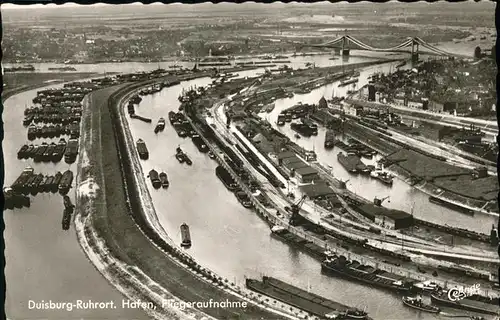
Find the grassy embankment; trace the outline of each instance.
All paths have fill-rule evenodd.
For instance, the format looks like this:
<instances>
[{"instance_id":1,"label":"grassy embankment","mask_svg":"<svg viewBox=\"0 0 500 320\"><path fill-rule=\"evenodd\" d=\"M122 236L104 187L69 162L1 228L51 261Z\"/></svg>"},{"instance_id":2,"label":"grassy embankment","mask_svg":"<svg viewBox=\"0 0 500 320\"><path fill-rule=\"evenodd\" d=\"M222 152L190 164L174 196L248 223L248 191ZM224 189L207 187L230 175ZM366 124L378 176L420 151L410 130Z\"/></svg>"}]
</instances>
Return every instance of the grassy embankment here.
<instances>
[{"instance_id":1,"label":"grassy embankment","mask_svg":"<svg viewBox=\"0 0 500 320\"><path fill-rule=\"evenodd\" d=\"M153 280L181 300L195 302L212 300L217 301L239 301L236 298L195 276L187 270L180 266L150 241L138 226L136 222L145 220L139 212L131 211L131 207L138 200L127 196L135 187L126 184L121 170L117 170L126 156L119 154L116 133L120 132L112 120L112 115L107 103L113 90L105 89L91 94L91 108L92 119L83 130L91 131L92 141L88 141L87 154L90 165L82 175L91 175L102 189L98 192L95 200L96 206L92 224L99 235L104 240L111 255L129 265L138 267ZM250 305L245 310L224 308L216 308L202 309L208 314L220 319L279 319L280 317ZM130 200L129 206L127 200Z\"/></svg>"},{"instance_id":2,"label":"grassy embankment","mask_svg":"<svg viewBox=\"0 0 500 320\"><path fill-rule=\"evenodd\" d=\"M66 82L87 78L94 76L97 73L8 73L3 75L3 81L5 85L2 92L2 100L5 101L10 97L21 92L30 90L52 84L56 84Z\"/></svg>"}]
</instances>

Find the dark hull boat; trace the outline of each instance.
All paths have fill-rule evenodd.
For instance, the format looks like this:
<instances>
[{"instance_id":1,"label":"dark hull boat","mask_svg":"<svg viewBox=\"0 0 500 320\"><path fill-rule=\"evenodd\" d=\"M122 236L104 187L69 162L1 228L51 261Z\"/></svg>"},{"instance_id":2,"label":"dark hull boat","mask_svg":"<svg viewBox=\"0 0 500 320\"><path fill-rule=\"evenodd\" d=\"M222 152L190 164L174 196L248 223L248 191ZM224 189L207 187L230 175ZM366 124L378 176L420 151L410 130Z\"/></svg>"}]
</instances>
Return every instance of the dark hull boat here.
<instances>
[{"instance_id":1,"label":"dark hull boat","mask_svg":"<svg viewBox=\"0 0 500 320\"><path fill-rule=\"evenodd\" d=\"M432 313L438 313L441 311L440 308L436 307L432 305L426 304L421 301L421 299L409 297L406 296L402 298L403 303L407 306L421 311Z\"/></svg>"},{"instance_id":2,"label":"dark hull boat","mask_svg":"<svg viewBox=\"0 0 500 320\"><path fill-rule=\"evenodd\" d=\"M66 170L62 175L58 188L59 192L63 195L66 195L71 187L73 179L73 172L69 170Z\"/></svg>"},{"instance_id":3,"label":"dark hull boat","mask_svg":"<svg viewBox=\"0 0 500 320\"><path fill-rule=\"evenodd\" d=\"M169 182L167 174L165 172L161 172L159 175L159 178L161 182L162 187L166 189L167 188L169 187Z\"/></svg>"},{"instance_id":4,"label":"dark hull boat","mask_svg":"<svg viewBox=\"0 0 500 320\"><path fill-rule=\"evenodd\" d=\"M470 215L474 215L475 214L474 210L468 209L461 206L436 197L430 196L429 199L430 202L434 203L453 210Z\"/></svg>"},{"instance_id":5,"label":"dark hull boat","mask_svg":"<svg viewBox=\"0 0 500 320\"><path fill-rule=\"evenodd\" d=\"M242 191L238 192L236 192L235 195L237 199L242 205L243 207L248 208L252 208L253 205L246 193Z\"/></svg>"},{"instance_id":6,"label":"dark hull boat","mask_svg":"<svg viewBox=\"0 0 500 320\"><path fill-rule=\"evenodd\" d=\"M190 247L192 244L190 236L190 233L188 225L184 223L180 226L181 234L181 238L182 238L181 242L181 246L185 247L186 248Z\"/></svg>"},{"instance_id":7,"label":"dark hull boat","mask_svg":"<svg viewBox=\"0 0 500 320\"><path fill-rule=\"evenodd\" d=\"M149 153L145 143L142 139L138 139L137 144L136 142L137 149L140 159L145 160L147 160L149 157Z\"/></svg>"},{"instance_id":8,"label":"dark hull boat","mask_svg":"<svg viewBox=\"0 0 500 320\"><path fill-rule=\"evenodd\" d=\"M149 177L153 186L155 189L159 189L162 185L161 181L159 177L159 175L157 171L153 169L149 173Z\"/></svg>"}]
</instances>

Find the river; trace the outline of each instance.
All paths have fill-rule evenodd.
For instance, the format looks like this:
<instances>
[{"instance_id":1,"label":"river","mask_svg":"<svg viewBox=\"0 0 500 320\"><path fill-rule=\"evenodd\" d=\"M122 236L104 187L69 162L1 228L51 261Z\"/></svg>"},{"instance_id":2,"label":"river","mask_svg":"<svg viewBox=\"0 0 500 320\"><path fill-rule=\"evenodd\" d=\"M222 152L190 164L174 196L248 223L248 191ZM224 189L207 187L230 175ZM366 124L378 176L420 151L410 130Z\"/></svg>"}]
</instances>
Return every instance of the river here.
<instances>
[{"instance_id":1,"label":"river","mask_svg":"<svg viewBox=\"0 0 500 320\"><path fill-rule=\"evenodd\" d=\"M174 239L180 239L179 225L185 222L190 226L193 243L190 252L196 260L222 275L243 285L245 277L274 276L348 305L364 308L376 319L434 319L433 315L421 314L402 306L399 296L340 279L320 275L320 264L311 258L270 237L270 229L254 212L243 208L215 176L216 163L198 151L190 140L179 138L167 121L167 129L156 136L153 132L154 125L131 120L131 129L134 139L144 138L150 151L150 160L143 162L143 172L147 173L151 168L168 173L171 186L166 190L150 190L159 219L167 233ZM91 265L77 243L73 229L67 232L61 231L62 200L59 195L40 194L32 200L31 208L4 212L5 223L7 296L6 308L9 317L15 319L37 318L68 319L67 311L37 311L27 309L27 299L39 300L68 301L91 299L95 301L121 301L122 297ZM55 165L16 160L16 152L26 141L26 129L22 126L23 106L30 105L36 89L13 96L4 103L5 140L3 144L6 170L5 184L11 184L27 164L33 166L37 172L50 173L76 167L61 163ZM157 120L161 115L166 118L169 111L178 109L179 103L177 98L183 88L206 85L212 81L208 78L202 78L165 89L154 95L144 97L137 109L138 114ZM368 197L393 192L389 206L415 201L415 213L424 211L432 204L421 202L420 210L417 205L418 193L399 181L391 190L406 190L398 193L368 181L369 188L363 187L363 194ZM70 318L143 318L143 313L119 308L89 311L73 310ZM322 95L331 96L332 84L315 90L308 95L297 95L291 100L281 100L276 102L276 111L299 101L316 103ZM173 155L178 144L189 154L193 161L192 167L179 164ZM308 62L315 62L317 66L324 64L341 64L340 60L331 61L328 57L307 57ZM129 72L131 64L113 64L105 72ZM321 143L316 148L321 161L335 158L336 149L330 154L322 151ZM458 224L473 224L462 220L468 217L450 211L449 215L455 216ZM156 69L159 64L148 64L132 71ZM103 70L101 65L86 65L84 71ZM360 57L350 57L349 63L368 61ZM354 190L360 190L361 181L351 180ZM241 76L251 76L263 70L245 71ZM342 168L336 168L335 174L342 178ZM312 149L314 138L300 143L309 143Z\"/></svg>"}]
</instances>

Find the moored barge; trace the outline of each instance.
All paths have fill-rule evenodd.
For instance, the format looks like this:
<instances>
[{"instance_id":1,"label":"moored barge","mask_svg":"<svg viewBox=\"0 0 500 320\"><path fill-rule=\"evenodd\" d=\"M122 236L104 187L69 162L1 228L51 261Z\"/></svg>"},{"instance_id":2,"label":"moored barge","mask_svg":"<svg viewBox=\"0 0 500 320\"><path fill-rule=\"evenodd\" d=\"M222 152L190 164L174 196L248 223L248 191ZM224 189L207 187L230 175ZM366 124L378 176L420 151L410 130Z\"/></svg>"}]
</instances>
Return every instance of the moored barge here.
<instances>
[{"instance_id":1,"label":"moored barge","mask_svg":"<svg viewBox=\"0 0 500 320\"><path fill-rule=\"evenodd\" d=\"M162 187L165 189L169 187L169 182L167 174L165 172L161 172L159 175L159 178L161 182Z\"/></svg>"},{"instance_id":2,"label":"moored barge","mask_svg":"<svg viewBox=\"0 0 500 320\"><path fill-rule=\"evenodd\" d=\"M401 292L408 292L412 289L413 285L411 282L407 281L402 277L374 268L370 266L363 265L357 261L352 261L348 260L343 256L336 257L325 259L321 265L322 272L329 275L339 276L378 287Z\"/></svg>"},{"instance_id":3,"label":"moored barge","mask_svg":"<svg viewBox=\"0 0 500 320\"><path fill-rule=\"evenodd\" d=\"M480 301L475 300L470 297L466 297L462 299L455 301L450 300L449 296L447 291L443 290L442 292L436 293L431 294L431 300L433 303L448 307L475 312L481 313L483 314L498 315L499 311L498 303L498 299L492 300L491 303Z\"/></svg>"},{"instance_id":4,"label":"moored barge","mask_svg":"<svg viewBox=\"0 0 500 320\"><path fill-rule=\"evenodd\" d=\"M74 163L78 154L79 145L78 144L78 140L76 139L69 139L65 148L64 155L65 162L69 164Z\"/></svg>"},{"instance_id":5,"label":"moored barge","mask_svg":"<svg viewBox=\"0 0 500 320\"><path fill-rule=\"evenodd\" d=\"M149 171L149 177L153 186L155 189L159 189L162 185L162 183L159 177L159 175L157 171L153 169Z\"/></svg>"},{"instance_id":6,"label":"moored barge","mask_svg":"<svg viewBox=\"0 0 500 320\"><path fill-rule=\"evenodd\" d=\"M138 140L136 143L137 150L139 155L140 159L145 160L147 160L149 157L149 152L144 141L142 139L138 139Z\"/></svg>"},{"instance_id":7,"label":"moored barge","mask_svg":"<svg viewBox=\"0 0 500 320\"><path fill-rule=\"evenodd\" d=\"M402 299L404 305L422 311L432 313L438 313L441 311L438 307L428 304L426 304L422 302L421 298L415 298L407 296L404 296Z\"/></svg>"},{"instance_id":8,"label":"moored barge","mask_svg":"<svg viewBox=\"0 0 500 320\"><path fill-rule=\"evenodd\" d=\"M274 278L264 276L262 281L251 279L246 279L246 285L249 289L283 302L310 313L321 318L332 319L370 319L367 313L363 311L343 305L334 301L326 299L322 297L286 283Z\"/></svg>"},{"instance_id":9,"label":"moored barge","mask_svg":"<svg viewBox=\"0 0 500 320\"><path fill-rule=\"evenodd\" d=\"M207 153L209 150L208 146L205 143L201 136L197 134L196 134L191 137L193 142L199 151L203 153Z\"/></svg>"},{"instance_id":10,"label":"moored barge","mask_svg":"<svg viewBox=\"0 0 500 320\"><path fill-rule=\"evenodd\" d=\"M67 170L62 174L61 179L59 183L58 189L61 194L66 195L71 187L73 179L73 172L69 170Z\"/></svg>"},{"instance_id":11,"label":"moored barge","mask_svg":"<svg viewBox=\"0 0 500 320\"><path fill-rule=\"evenodd\" d=\"M236 192L235 195L237 199L241 204L243 207L247 208L251 208L253 205L251 201L246 193L242 191L238 191L240 192Z\"/></svg>"},{"instance_id":12,"label":"moored barge","mask_svg":"<svg viewBox=\"0 0 500 320\"><path fill-rule=\"evenodd\" d=\"M474 210L468 209L457 204L432 196L430 196L429 199L430 202L434 203L453 210L470 215L474 215L475 214Z\"/></svg>"},{"instance_id":13,"label":"moored barge","mask_svg":"<svg viewBox=\"0 0 500 320\"><path fill-rule=\"evenodd\" d=\"M324 147L326 149L333 149L335 144L335 133L333 130L329 129L325 132L325 136Z\"/></svg>"},{"instance_id":14,"label":"moored barge","mask_svg":"<svg viewBox=\"0 0 500 320\"><path fill-rule=\"evenodd\" d=\"M236 190L238 186L230 174L224 167L220 166L218 166L215 171L217 176L228 190L232 192Z\"/></svg>"}]
</instances>

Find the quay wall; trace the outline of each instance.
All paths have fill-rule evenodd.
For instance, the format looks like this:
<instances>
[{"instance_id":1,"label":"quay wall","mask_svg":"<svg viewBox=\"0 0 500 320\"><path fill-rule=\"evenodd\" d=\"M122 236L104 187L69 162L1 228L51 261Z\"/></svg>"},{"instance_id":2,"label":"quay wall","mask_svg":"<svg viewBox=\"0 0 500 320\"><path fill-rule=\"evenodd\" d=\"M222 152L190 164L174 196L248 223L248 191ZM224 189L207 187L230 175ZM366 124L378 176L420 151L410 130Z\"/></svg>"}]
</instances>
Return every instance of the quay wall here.
<instances>
[{"instance_id":1,"label":"quay wall","mask_svg":"<svg viewBox=\"0 0 500 320\"><path fill-rule=\"evenodd\" d=\"M337 247L333 248L329 247L323 236L312 235L311 233L289 225L286 211L280 208L276 208L265 206L257 199L230 166L226 164L221 154L212 145L210 141L208 141L203 137L206 144L212 148L219 164L224 167L247 195L251 201L258 216L271 226L281 226L285 228L292 234L306 242L298 246L315 258L321 261L324 256L324 251L328 250L336 254L345 256L349 259L354 259L359 261L364 264L401 276L406 277L418 281L425 281L429 280L433 281L447 289L467 287L466 285L456 282L443 280L399 267L386 263L380 262L374 259L367 258L362 255L352 253L342 248ZM480 289L480 294L484 296L488 296L493 293L488 290ZM322 228L322 222L318 225ZM336 238L339 235L331 235ZM277 216L278 212L282 216ZM322 248L322 253L318 248ZM194 129L197 130L195 124ZM188 117L189 121L192 120Z\"/></svg>"},{"instance_id":2,"label":"quay wall","mask_svg":"<svg viewBox=\"0 0 500 320\"><path fill-rule=\"evenodd\" d=\"M233 284L216 275L212 272L196 263L191 257L186 254L166 235L160 236L148 220L148 211L155 210L150 205L146 209L140 198L148 194L144 183L138 183L137 171L142 174L142 169L137 170L138 160L134 162L133 156L137 157L136 153L128 151L128 140L126 136L127 131L123 124L124 120L121 113L121 102L127 95L131 95L133 91L160 80L158 79L150 81L134 84L114 94L109 100L108 106L117 144L125 192L127 195L129 214L134 220L142 232L153 244L167 255L164 260L172 261L170 268L176 267L173 273L184 273L184 278L187 282L183 287L191 285L194 281L193 289L199 290L198 300L202 297L218 297L223 300L228 299L232 301L242 300L249 302L245 312L249 318L256 317L271 317L279 319L296 318L295 314L273 310L265 305L265 302L258 299L241 290ZM228 317L233 311L220 309L205 309L204 312L218 318ZM177 296L182 300L190 301L190 290L180 288L174 290ZM182 78L182 80L192 79L201 75L197 74ZM169 279L152 279L162 283L171 281ZM169 291L175 288L169 286Z\"/></svg>"}]
</instances>

